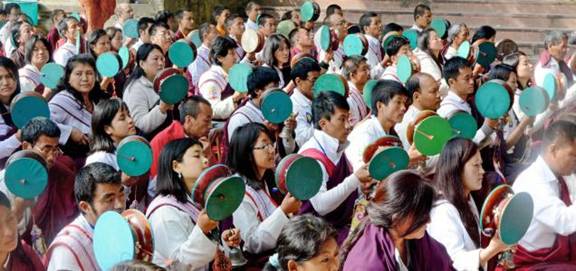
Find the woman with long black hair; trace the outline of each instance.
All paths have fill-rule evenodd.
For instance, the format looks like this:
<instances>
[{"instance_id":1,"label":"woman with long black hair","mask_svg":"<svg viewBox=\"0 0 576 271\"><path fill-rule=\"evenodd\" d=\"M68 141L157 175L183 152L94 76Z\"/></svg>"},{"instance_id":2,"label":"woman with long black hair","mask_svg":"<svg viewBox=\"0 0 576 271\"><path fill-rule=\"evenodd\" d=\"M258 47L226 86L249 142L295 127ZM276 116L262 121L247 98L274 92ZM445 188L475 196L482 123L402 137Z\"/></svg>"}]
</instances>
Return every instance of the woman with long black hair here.
<instances>
[{"instance_id":1,"label":"woman with long black hair","mask_svg":"<svg viewBox=\"0 0 576 271\"><path fill-rule=\"evenodd\" d=\"M440 199L436 201L430 215L431 221L428 228L428 233L446 247L448 253L452 259L454 268L458 270L476 270L487 265L488 261L499 253L507 249L506 245L499 239L497 233L486 248L480 248L480 234L478 209L472 197L470 192L481 190L484 171L482 167L482 159L477 145L469 139L455 138L448 141L439 157L435 178L436 189L440 195Z\"/></svg>"}]
</instances>

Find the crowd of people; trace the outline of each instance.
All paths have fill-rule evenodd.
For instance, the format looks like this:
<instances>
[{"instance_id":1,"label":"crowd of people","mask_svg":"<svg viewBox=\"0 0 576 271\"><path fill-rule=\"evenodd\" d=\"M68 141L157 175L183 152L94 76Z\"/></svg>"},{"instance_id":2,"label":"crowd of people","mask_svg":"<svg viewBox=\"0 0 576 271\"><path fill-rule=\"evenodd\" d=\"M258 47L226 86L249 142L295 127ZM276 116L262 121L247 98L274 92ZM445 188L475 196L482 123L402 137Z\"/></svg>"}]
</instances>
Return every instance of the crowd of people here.
<instances>
[{"instance_id":1,"label":"crowd of people","mask_svg":"<svg viewBox=\"0 0 576 271\"><path fill-rule=\"evenodd\" d=\"M249 2L243 14L232 14L228 7L216 6L209 22L195 22L193 10L161 11L154 17L135 18L130 4L118 4L116 25L86 33L86 20L55 9L52 13L52 27L45 36L35 28L17 4L5 4L2 13L6 22L0 30L0 152L2 169L23 155L42 160L48 171L47 187L35 200L18 197L4 182L5 170L0 171L0 270L101 270L93 249L94 226L103 213L137 209L147 216L155 244L149 262L141 259L118 263L112 270L230 270L230 251L239 248L248 261L240 270L572 270L576 269L576 209L570 204L576 193L576 117L574 109L576 58L568 53L569 35L554 30L545 35L544 48L536 64L510 40L499 40L495 29L485 24L472 33L465 23L444 21L446 32L432 27L432 8L421 3L414 8L414 25L409 29L367 10L356 23L347 20L346 11L334 4L322 10L321 18L305 21L297 8L279 16L263 12L261 4ZM516 246L504 243L498 234L482 232L480 210L490 191L501 184L511 185L515 193L528 192L535 208L530 226ZM191 193L202 172L214 164L224 164L245 181L245 195L230 219L213 221ZM411 133L424 112L448 119L461 111L472 116L478 127L472 138L454 137L447 141L439 154L426 156L415 145ZM293 153L318 160L324 178L318 193L307 201L280 191L274 177L279 160ZM174 41L186 40L193 45L195 35L199 36L194 62L179 71L188 81L187 97L173 105L160 98L154 82L163 69L174 67L167 53ZM409 159L408 167L377 181L370 173L365 151L385 137L394 137ZM135 134L147 139L154 159L148 173L135 177L122 172L117 160L119 142ZM475 105L475 92L487 80L506 86L512 101L507 113L497 119L485 118ZM36 93L47 101L51 118L37 117L19 129L12 120L11 104L18 93ZM556 78L556 91L545 111L536 116L525 114L520 101L523 90L543 85L549 73ZM278 89L290 95L292 115L281 123L271 123L261 109L266 95ZM114 77L102 77L95 63L99 56L128 47L131 61ZM499 50L492 64L480 65L478 54L462 57L459 49L465 42L478 52L482 43L491 43ZM228 72L239 63L251 65L245 93L231 88ZM51 62L61 65L65 73L56 89L42 84L43 67ZM318 91L315 81L324 74L337 74L346 86L345 95L329 89ZM361 36L366 42L366 55L346 55L343 44L348 35ZM241 39L250 28L264 38L260 52L246 52ZM321 26L329 27L336 45L324 50L316 33ZM126 21L137 19L138 38L130 38L123 31ZM409 58L412 68L410 79L400 80L402 58ZM293 29L287 34L276 30L280 23L289 21ZM406 31L417 32L416 44L402 34Z\"/></svg>"}]
</instances>

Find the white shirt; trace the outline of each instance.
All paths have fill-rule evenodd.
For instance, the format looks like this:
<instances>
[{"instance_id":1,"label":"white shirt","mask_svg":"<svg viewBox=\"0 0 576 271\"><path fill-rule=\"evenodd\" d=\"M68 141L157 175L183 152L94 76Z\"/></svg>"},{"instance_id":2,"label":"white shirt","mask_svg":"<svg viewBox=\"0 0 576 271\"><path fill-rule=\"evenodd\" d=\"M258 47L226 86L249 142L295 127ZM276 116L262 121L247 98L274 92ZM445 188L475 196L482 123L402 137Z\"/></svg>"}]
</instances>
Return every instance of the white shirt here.
<instances>
[{"instance_id":1,"label":"white shirt","mask_svg":"<svg viewBox=\"0 0 576 271\"><path fill-rule=\"evenodd\" d=\"M407 133L406 135L408 125L415 120L418 115L421 111L422 110L417 109L414 105L410 105L403 117L402 122L396 124L394 128L403 144L403 148L407 151L408 151L411 145L408 141L407 138Z\"/></svg>"},{"instance_id":2,"label":"white shirt","mask_svg":"<svg viewBox=\"0 0 576 271\"><path fill-rule=\"evenodd\" d=\"M400 80L397 73L397 67L394 63L394 65L389 66L385 69L380 78L382 80L390 80L398 82L402 84L403 84Z\"/></svg>"},{"instance_id":3,"label":"white shirt","mask_svg":"<svg viewBox=\"0 0 576 271\"><path fill-rule=\"evenodd\" d=\"M328 174L323 164L319 162L323 172L323 183L318 193L310 199L310 201L315 211L322 216L330 213L346 200L351 193L358 189L359 180L354 173L344 179L341 183L329 190L327 188ZM333 164L337 165L341 159L348 143L340 144L337 139L332 137L320 130L314 130L314 136L307 142L302 147L299 153L301 153L308 149L314 149L323 151Z\"/></svg>"},{"instance_id":4,"label":"white shirt","mask_svg":"<svg viewBox=\"0 0 576 271\"><path fill-rule=\"evenodd\" d=\"M40 71L35 65L27 64L19 70L19 78L21 90L22 92L31 91L29 92L34 92L36 88L39 84L41 84L40 80L41 76L41 72Z\"/></svg>"},{"instance_id":5,"label":"white shirt","mask_svg":"<svg viewBox=\"0 0 576 271\"><path fill-rule=\"evenodd\" d=\"M349 105L350 109L350 122L351 126L354 126L365 118L370 112L366 104L360 91L356 88L355 84L348 80L349 92L349 96L347 97L347 101Z\"/></svg>"},{"instance_id":6,"label":"white shirt","mask_svg":"<svg viewBox=\"0 0 576 271\"><path fill-rule=\"evenodd\" d=\"M544 82L545 76L550 73L556 76L559 73L561 73L558 61L552 57L551 57L550 61L545 65L544 65L540 62L538 62L535 68L534 73L534 77L536 85L541 86L543 86Z\"/></svg>"},{"instance_id":7,"label":"white shirt","mask_svg":"<svg viewBox=\"0 0 576 271\"><path fill-rule=\"evenodd\" d=\"M241 237L244 242L244 250L255 254L264 252L275 248L278 238L283 227L288 223L289 219L284 213L281 208L277 207L266 191L268 189L261 189L257 191L256 200L265 204L264 208L268 211L263 214L263 222L259 218L259 209L254 201L246 193L241 204L233 214L234 225L240 230ZM247 190L252 188L246 186Z\"/></svg>"},{"instance_id":8,"label":"white shirt","mask_svg":"<svg viewBox=\"0 0 576 271\"><path fill-rule=\"evenodd\" d=\"M523 247L529 251L534 251L539 249L552 247L556 239L557 234L564 235L568 235L576 232L576 205L566 206L560 198L560 192L559 181L555 175L541 156L519 175L513 185L513 189L515 193L526 192L530 194L533 200L534 206L534 217L526 233L519 243Z\"/></svg>"},{"instance_id":9,"label":"white shirt","mask_svg":"<svg viewBox=\"0 0 576 271\"><path fill-rule=\"evenodd\" d=\"M74 44L67 42L61 46L55 51L53 56L54 62L64 67L66 67L68 60L78 53L78 49L75 44Z\"/></svg>"},{"instance_id":10,"label":"white shirt","mask_svg":"<svg viewBox=\"0 0 576 271\"><path fill-rule=\"evenodd\" d=\"M412 29L418 31L419 33L423 31L423 29L417 25L415 24L414 23L410 29Z\"/></svg>"},{"instance_id":11,"label":"white shirt","mask_svg":"<svg viewBox=\"0 0 576 271\"><path fill-rule=\"evenodd\" d=\"M191 76L193 85L198 88L199 81L201 76L205 72L210 69L211 63L209 59L209 55L210 49L204 43L198 49L197 53L198 55L196 59L189 65L187 69Z\"/></svg>"},{"instance_id":12,"label":"white shirt","mask_svg":"<svg viewBox=\"0 0 576 271\"><path fill-rule=\"evenodd\" d=\"M430 215L431 222L428 224L427 231L430 236L444 245L453 262L453 267L457 270L462 270L477 271L480 266L480 248L478 248L470 237L461 219L458 211L455 206L450 203L446 200L440 200L435 203ZM471 210L477 221L479 218L477 208L471 196L468 203Z\"/></svg>"},{"instance_id":13,"label":"white shirt","mask_svg":"<svg viewBox=\"0 0 576 271\"><path fill-rule=\"evenodd\" d=\"M298 88L295 88L293 93L291 96L291 100L293 104L293 113L298 114L296 118L297 125L295 129L295 133L296 135L295 139L298 146L303 146L312 136L314 132L314 126L312 114L312 101L302 94Z\"/></svg>"},{"instance_id":14,"label":"white shirt","mask_svg":"<svg viewBox=\"0 0 576 271\"><path fill-rule=\"evenodd\" d=\"M213 110L213 119L228 119L236 107L232 97L232 95L222 100L222 94L225 90L228 83L228 75L220 65L212 65L209 69L201 75L197 85L199 90L200 95L210 102Z\"/></svg>"},{"instance_id":15,"label":"white shirt","mask_svg":"<svg viewBox=\"0 0 576 271\"><path fill-rule=\"evenodd\" d=\"M137 42L132 45L132 49L137 53L138 49L145 43L140 39L138 39Z\"/></svg>"},{"instance_id":16,"label":"white shirt","mask_svg":"<svg viewBox=\"0 0 576 271\"><path fill-rule=\"evenodd\" d=\"M446 52L444 56L445 59L448 60L456 56L458 56L458 50L451 46L450 45Z\"/></svg>"},{"instance_id":17,"label":"white shirt","mask_svg":"<svg viewBox=\"0 0 576 271\"><path fill-rule=\"evenodd\" d=\"M75 256L69 249L64 246L58 246L53 249L47 269L47 271L73 270L82 270L75 259ZM79 227L82 229L92 237L94 231L92 227L88 222L83 215L79 215L71 224ZM94 255L93 251L88 252L92 255ZM91 260L96 264L95 258Z\"/></svg>"},{"instance_id":18,"label":"white shirt","mask_svg":"<svg viewBox=\"0 0 576 271\"><path fill-rule=\"evenodd\" d=\"M250 19L251 18L247 18L246 22L245 23L245 29L251 29L255 31L259 30L258 29L258 24Z\"/></svg>"},{"instance_id":19,"label":"white shirt","mask_svg":"<svg viewBox=\"0 0 576 271\"><path fill-rule=\"evenodd\" d=\"M388 135L384 130L378 119L372 115L364 121L359 123L348 136L348 141L350 141L350 145L346 148L345 153L353 167L354 171L358 170L364 164L363 159L363 154L365 149L371 144L384 136Z\"/></svg>"},{"instance_id":20,"label":"white shirt","mask_svg":"<svg viewBox=\"0 0 576 271\"><path fill-rule=\"evenodd\" d=\"M439 66L429 54L423 51L418 48L416 48L413 52L414 52L414 54L417 58L420 64L420 72L429 74L430 75L435 79L433 80L440 81L442 78L442 72Z\"/></svg>"},{"instance_id":21,"label":"white shirt","mask_svg":"<svg viewBox=\"0 0 576 271\"><path fill-rule=\"evenodd\" d=\"M217 244L206 236L199 227L195 225L190 216L190 215L172 206L161 206L152 213L148 219L154 236L154 254L152 262L165 268L167 259L174 260L184 264L192 270L208 270L208 265L214 258L217 248Z\"/></svg>"},{"instance_id":22,"label":"white shirt","mask_svg":"<svg viewBox=\"0 0 576 271\"><path fill-rule=\"evenodd\" d=\"M367 54L366 53L367 63L371 66L369 67L374 67L379 66L383 58L382 51L381 49L379 40L377 38L370 36L372 35L365 34L366 39L368 40L369 48Z\"/></svg>"},{"instance_id":23,"label":"white shirt","mask_svg":"<svg viewBox=\"0 0 576 271\"><path fill-rule=\"evenodd\" d=\"M261 110L256 106L252 100L248 101L243 107L239 108L230 118L227 125L228 141L230 142L232 138L233 133L237 128L249 123L253 122L260 123L264 124L266 120L265 119Z\"/></svg>"},{"instance_id":24,"label":"white shirt","mask_svg":"<svg viewBox=\"0 0 576 271\"><path fill-rule=\"evenodd\" d=\"M0 41L4 46L9 43L11 43L10 38L11 34L11 30L13 23L14 22L8 21L0 28ZM6 51L5 51L6 53L8 52Z\"/></svg>"},{"instance_id":25,"label":"white shirt","mask_svg":"<svg viewBox=\"0 0 576 271\"><path fill-rule=\"evenodd\" d=\"M338 48L334 53L332 59L329 63L329 67L326 73L334 73L341 74L341 70L343 61L345 55L342 42L339 46ZM326 53L327 52L323 50L319 47L317 47L318 55L318 62L320 62L324 60Z\"/></svg>"},{"instance_id":26,"label":"white shirt","mask_svg":"<svg viewBox=\"0 0 576 271\"><path fill-rule=\"evenodd\" d=\"M471 114L471 108L467 101L463 100L456 94L452 90L448 92L448 94L442 101L440 107L437 111L437 113L440 117L447 118L455 111L464 111ZM477 144L482 145L481 143L485 140L490 139L490 135L492 134L493 130L486 125L484 125L477 130L473 140Z\"/></svg>"}]
</instances>

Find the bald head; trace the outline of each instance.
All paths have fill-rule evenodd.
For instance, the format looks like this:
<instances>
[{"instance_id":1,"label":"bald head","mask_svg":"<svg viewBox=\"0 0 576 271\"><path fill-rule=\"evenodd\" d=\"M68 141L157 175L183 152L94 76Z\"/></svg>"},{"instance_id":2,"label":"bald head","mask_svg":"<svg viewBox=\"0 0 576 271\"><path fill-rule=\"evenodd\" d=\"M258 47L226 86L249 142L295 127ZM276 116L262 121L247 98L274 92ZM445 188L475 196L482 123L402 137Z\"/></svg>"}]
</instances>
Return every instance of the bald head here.
<instances>
[{"instance_id":1,"label":"bald head","mask_svg":"<svg viewBox=\"0 0 576 271\"><path fill-rule=\"evenodd\" d=\"M406 87L411 95L412 95L413 105L420 110L430 110L434 111L438 109L441 101L438 82L430 75L426 73L417 73L412 75L408 82L406 83Z\"/></svg>"}]
</instances>

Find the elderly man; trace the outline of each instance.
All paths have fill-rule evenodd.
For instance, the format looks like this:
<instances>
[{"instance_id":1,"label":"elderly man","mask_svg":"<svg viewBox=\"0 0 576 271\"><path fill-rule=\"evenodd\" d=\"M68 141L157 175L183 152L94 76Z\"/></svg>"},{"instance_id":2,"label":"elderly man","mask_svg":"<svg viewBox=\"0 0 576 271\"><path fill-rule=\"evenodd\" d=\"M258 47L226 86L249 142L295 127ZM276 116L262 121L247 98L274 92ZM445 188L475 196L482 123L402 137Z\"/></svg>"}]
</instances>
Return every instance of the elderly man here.
<instances>
[{"instance_id":1,"label":"elderly man","mask_svg":"<svg viewBox=\"0 0 576 271\"><path fill-rule=\"evenodd\" d=\"M134 12L130 4L126 3L120 3L122 4L118 4L118 5L115 12L117 16L118 17L117 22L114 26L117 28L122 29L124 24L127 20L135 18L134 17Z\"/></svg>"}]
</instances>

